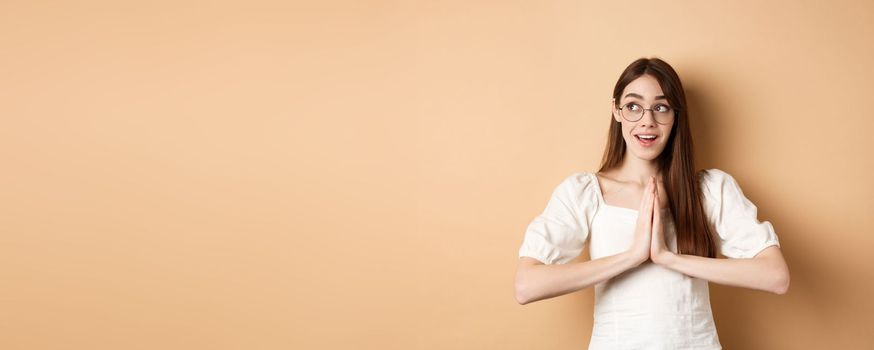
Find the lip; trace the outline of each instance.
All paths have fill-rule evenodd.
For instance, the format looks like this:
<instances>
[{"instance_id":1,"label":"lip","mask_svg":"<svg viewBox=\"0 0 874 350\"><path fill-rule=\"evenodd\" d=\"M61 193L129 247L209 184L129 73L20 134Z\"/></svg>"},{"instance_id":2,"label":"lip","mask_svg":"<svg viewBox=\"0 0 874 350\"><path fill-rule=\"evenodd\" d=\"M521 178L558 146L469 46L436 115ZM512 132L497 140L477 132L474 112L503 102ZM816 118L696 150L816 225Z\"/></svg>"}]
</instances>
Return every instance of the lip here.
<instances>
[{"instance_id":1,"label":"lip","mask_svg":"<svg viewBox=\"0 0 874 350\"><path fill-rule=\"evenodd\" d=\"M655 135L653 134L645 134L641 133L641 134L632 135L637 141L640 146L646 148L652 147L658 139L660 137L656 134L656 138L652 140L644 140L637 137L639 135Z\"/></svg>"}]
</instances>

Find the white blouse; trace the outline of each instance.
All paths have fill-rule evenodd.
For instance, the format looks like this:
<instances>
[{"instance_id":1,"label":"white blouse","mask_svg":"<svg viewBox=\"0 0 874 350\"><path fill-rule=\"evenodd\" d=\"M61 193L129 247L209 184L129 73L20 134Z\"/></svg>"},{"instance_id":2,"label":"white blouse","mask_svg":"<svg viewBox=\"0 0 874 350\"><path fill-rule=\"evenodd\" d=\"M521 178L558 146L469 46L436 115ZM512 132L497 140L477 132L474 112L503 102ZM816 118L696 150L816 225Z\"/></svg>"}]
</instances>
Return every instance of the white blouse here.
<instances>
[{"instance_id":1,"label":"white blouse","mask_svg":"<svg viewBox=\"0 0 874 350\"><path fill-rule=\"evenodd\" d=\"M589 349L721 349L710 306L708 282L647 261L610 279L595 285L594 323ZM518 255L532 257L546 264L566 264L578 256L588 244L591 260L617 254L629 249L633 239L638 210L609 205L605 203L597 177L594 173L576 172L564 179L554 190L543 212L528 225ZM779 246L778 238L771 224L757 220L757 207L745 197L733 177L720 169L707 169L703 174L704 211L719 237L719 249L723 256L730 258L751 258L770 245ZM677 253L676 231L667 207L662 209L666 245Z\"/></svg>"}]
</instances>

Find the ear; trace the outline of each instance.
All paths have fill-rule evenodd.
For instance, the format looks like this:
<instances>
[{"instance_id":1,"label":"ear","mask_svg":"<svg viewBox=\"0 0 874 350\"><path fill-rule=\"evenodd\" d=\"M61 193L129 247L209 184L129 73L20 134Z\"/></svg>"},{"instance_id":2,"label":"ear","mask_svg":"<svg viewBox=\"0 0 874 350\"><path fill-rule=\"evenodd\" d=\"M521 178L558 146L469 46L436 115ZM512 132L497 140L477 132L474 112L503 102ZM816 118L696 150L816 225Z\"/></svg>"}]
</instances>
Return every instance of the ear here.
<instances>
[{"instance_id":1,"label":"ear","mask_svg":"<svg viewBox=\"0 0 874 350\"><path fill-rule=\"evenodd\" d=\"M621 124L621 117L619 116L619 112L616 106L615 99L616 98L612 98L611 101L611 109L613 118L616 122L620 122Z\"/></svg>"}]
</instances>

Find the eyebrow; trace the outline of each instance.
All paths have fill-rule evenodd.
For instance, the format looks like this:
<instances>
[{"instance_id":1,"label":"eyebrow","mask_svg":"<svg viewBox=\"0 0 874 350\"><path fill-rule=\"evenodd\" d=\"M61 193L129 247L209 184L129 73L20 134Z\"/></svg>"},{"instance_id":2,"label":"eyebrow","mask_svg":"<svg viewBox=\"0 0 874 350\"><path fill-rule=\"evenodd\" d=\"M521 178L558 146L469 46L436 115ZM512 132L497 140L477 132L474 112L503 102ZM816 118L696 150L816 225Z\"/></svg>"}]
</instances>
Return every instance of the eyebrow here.
<instances>
[{"instance_id":1,"label":"eyebrow","mask_svg":"<svg viewBox=\"0 0 874 350\"><path fill-rule=\"evenodd\" d=\"M635 93L629 93L625 95L626 99L628 97L635 97L641 99L643 99L643 96L640 95ZM667 96L661 95L655 97L656 100L662 99L665 100Z\"/></svg>"}]
</instances>

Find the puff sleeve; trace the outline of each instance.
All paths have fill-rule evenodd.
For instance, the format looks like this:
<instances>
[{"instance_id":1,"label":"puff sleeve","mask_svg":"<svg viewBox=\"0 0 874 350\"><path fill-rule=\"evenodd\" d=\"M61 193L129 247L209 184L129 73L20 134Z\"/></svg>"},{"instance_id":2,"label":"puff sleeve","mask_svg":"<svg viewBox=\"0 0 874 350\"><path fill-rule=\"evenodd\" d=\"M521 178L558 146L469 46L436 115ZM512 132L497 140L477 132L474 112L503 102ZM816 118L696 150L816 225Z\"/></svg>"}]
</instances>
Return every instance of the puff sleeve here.
<instances>
[{"instance_id":1,"label":"puff sleeve","mask_svg":"<svg viewBox=\"0 0 874 350\"><path fill-rule=\"evenodd\" d=\"M757 214L757 207L745 197L739 185L731 175L719 169L708 169L703 176L705 200L705 208L710 222L717 232L720 239L720 252L725 256L731 258L751 258L769 246L780 246L778 238L772 225L767 221L759 221Z\"/></svg>"},{"instance_id":2,"label":"puff sleeve","mask_svg":"<svg viewBox=\"0 0 874 350\"><path fill-rule=\"evenodd\" d=\"M566 264L581 254L589 231L589 226L586 216L579 203L581 191L584 187L583 181L588 181L584 173L575 173L566 178L554 189L544 210L530 222L525 231L524 238L518 253L519 257L526 256L534 258L545 264Z\"/></svg>"}]
</instances>

